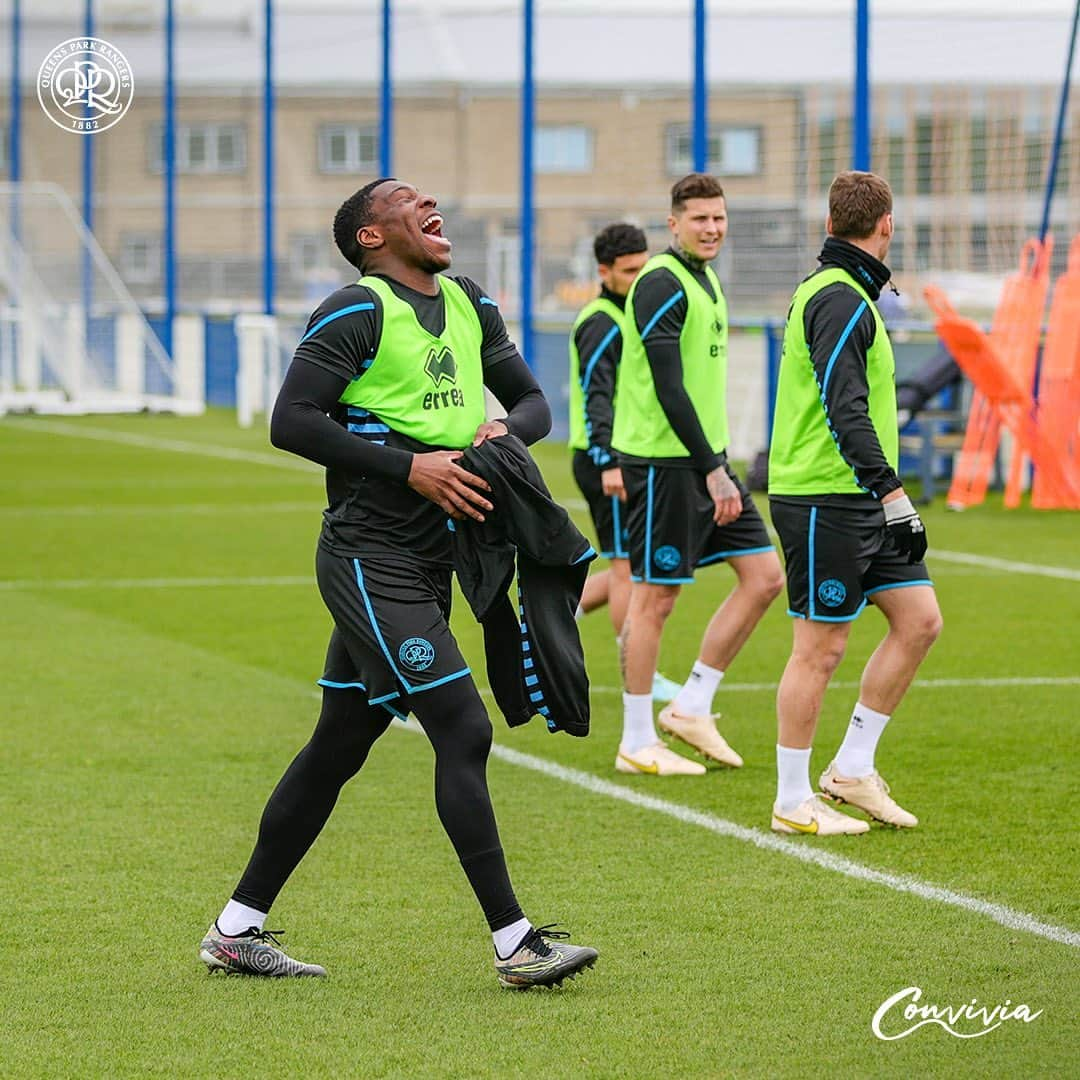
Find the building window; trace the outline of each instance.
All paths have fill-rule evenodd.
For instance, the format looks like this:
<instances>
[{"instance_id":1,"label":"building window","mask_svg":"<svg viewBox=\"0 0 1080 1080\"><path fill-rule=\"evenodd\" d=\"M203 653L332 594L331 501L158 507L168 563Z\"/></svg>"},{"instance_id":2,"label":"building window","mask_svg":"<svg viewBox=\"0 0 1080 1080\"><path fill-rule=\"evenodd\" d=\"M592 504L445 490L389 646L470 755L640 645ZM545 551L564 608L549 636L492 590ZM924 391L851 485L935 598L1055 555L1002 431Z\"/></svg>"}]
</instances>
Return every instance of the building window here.
<instances>
[{"instance_id":1,"label":"building window","mask_svg":"<svg viewBox=\"0 0 1080 1080\"><path fill-rule=\"evenodd\" d=\"M932 230L930 224L920 222L916 227L916 241L915 252L916 268L920 270L928 269L931 265L932 249Z\"/></svg>"},{"instance_id":2,"label":"building window","mask_svg":"<svg viewBox=\"0 0 1080 1080\"><path fill-rule=\"evenodd\" d=\"M246 131L242 124L209 124L181 124L176 127L175 162L176 172L190 174L239 173L246 169ZM164 126L156 123L151 130L150 147L150 170L155 173L164 173Z\"/></svg>"},{"instance_id":3,"label":"building window","mask_svg":"<svg viewBox=\"0 0 1080 1080\"><path fill-rule=\"evenodd\" d=\"M125 281L134 284L149 284L157 282L161 273L161 239L155 234L126 234L121 237L120 268Z\"/></svg>"},{"instance_id":4,"label":"building window","mask_svg":"<svg viewBox=\"0 0 1080 1080\"><path fill-rule=\"evenodd\" d=\"M706 171L725 177L758 175L761 171L760 151L761 131L760 127L724 126L710 125L706 141ZM693 169L693 139L691 129L686 125L673 125L668 128L666 155L668 173L674 176L684 175Z\"/></svg>"},{"instance_id":5,"label":"building window","mask_svg":"<svg viewBox=\"0 0 1080 1080\"><path fill-rule=\"evenodd\" d=\"M534 167L536 172L542 174L581 174L591 172L593 167L593 132L583 125L541 125L536 128L534 136Z\"/></svg>"},{"instance_id":6,"label":"building window","mask_svg":"<svg viewBox=\"0 0 1080 1080\"><path fill-rule=\"evenodd\" d=\"M934 150L933 144L934 132L934 122L932 116L924 115L916 119L915 137L916 143L916 190L918 194L931 194L933 189L933 172Z\"/></svg>"},{"instance_id":7,"label":"building window","mask_svg":"<svg viewBox=\"0 0 1080 1080\"><path fill-rule=\"evenodd\" d=\"M376 173L379 161L379 145L377 129L372 125L328 124L320 127L318 133L318 168L321 173Z\"/></svg>"},{"instance_id":8,"label":"building window","mask_svg":"<svg viewBox=\"0 0 1080 1080\"><path fill-rule=\"evenodd\" d=\"M330 239L326 234L295 234L290 238L289 247L290 266L295 276L299 277L330 268L332 253Z\"/></svg>"},{"instance_id":9,"label":"building window","mask_svg":"<svg viewBox=\"0 0 1080 1080\"><path fill-rule=\"evenodd\" d=\"M989 247L989 226L984 222L976 222L971 225L970 243L971 269L977 272L984 272L990 269Z\"/></svg>"},{"instance_id":10,"label":"building window","mask_svg":"<svg viewBox=\"0 0 1080 1080\"><path fill-rule=\"evenodd\" d=\"M969 153L970 171L970 184L972 193L983 193L987 192L988 168L988 136L987 121L985 115L977 115L971 118Z\"/></svg>"},{"instance_id":11,"label":"building window","mask_svg":"<svg viewBox=\"0 0 1080 1080\"><path fill-rule=\"evenodd\" d=\"M900 194L904 191L906 180L907 135L907 116L900 111L890 111L886 119L888 172L886 177L894 193Z\"/></svg>"}]
</instances>

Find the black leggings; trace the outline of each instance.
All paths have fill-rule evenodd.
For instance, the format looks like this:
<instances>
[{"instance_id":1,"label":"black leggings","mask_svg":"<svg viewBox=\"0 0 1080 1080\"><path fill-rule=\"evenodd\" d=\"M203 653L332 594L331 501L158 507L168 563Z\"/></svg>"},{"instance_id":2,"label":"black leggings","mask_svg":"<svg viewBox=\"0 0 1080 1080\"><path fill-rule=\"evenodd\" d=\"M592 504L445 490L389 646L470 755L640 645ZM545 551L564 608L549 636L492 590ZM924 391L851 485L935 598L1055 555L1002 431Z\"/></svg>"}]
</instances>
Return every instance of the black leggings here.
<instances>
[{"instance_id":1,"label":"black leggings","mask_svg":"<svg viewBox=\"0 0 1080 1080\"><path fill-rule=\"evenodd\" d=\"M379 706L371 707L357 690L324 688L321 714L311 739L294 759L270 797L262 816L255 848L232 899L266 912L325 824L344 784L360 770L372 746L388 727L391 715ZM409 702L435 750L435 794L437 811L492 930L502 929L523 917L511 887L486 782L486 763L492 740L491 723L471 677L466 676L440 687L414 696Z\"/></svg>"}]
</instances>

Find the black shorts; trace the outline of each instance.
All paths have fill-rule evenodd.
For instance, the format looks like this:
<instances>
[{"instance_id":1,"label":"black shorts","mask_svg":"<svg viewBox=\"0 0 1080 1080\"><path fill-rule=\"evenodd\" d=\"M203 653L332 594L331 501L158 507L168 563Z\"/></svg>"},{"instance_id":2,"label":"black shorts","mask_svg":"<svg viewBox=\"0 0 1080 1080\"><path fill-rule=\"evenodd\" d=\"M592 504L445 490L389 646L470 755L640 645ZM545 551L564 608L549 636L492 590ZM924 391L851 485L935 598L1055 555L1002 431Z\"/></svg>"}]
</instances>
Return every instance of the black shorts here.
<instances>
[{"instance_id":1,"label":"black shorts","mask_svg":"<svg viewBox=\"0 0 1080 1080\"><path fill-rule=\"evenodd\" d=\"M451 603L451 567L424 563L394 552L353 558L334 554L319 545L316 561L318 587L335 623L319 685L335 688L357 688L365 693L370 704L381 705L400 716L409 713L409 697L471 674L448 625Z\"/></svg>"},{"instance_id":2,"label":"black shorts","mask_svg":"<svg viewBox=\"0 0 1080 1080\"><path fill-rule=\"evenodd\" d=\"M597 537L597 549L603 558L627 558L627 532L625 507L617 497L603 495L601 475L602 469L596 467L585 451L574 450L572 465L574 478L587 503Z\"/></svg>"},{"instance_id":3,"label":"black shorts","mask_svg":"<svg viewBox=\"0 0 1080 1080\"><path fill-rule=\"evenodd\" d=\"M728 467L727 471L743 496L743 511L736 520L725 526L718 526L713 522L714 504L708 493L703 476L695 470L676 466L623 464L622 473L627 495L628 534L632 581L674 585L692 583L694 569L729 558L766 552L774 549L763 521L748 490Z\"/></svg>"},{"instance_id":4,"label":"black shorts","mask_svg":"<svg viewBox=\"0 0 1080 1080\"><path fill-rule=\"evenodd\" d=\"M770 511L784 551L790 616L825 622L847 622L856 618L874 593L914 585L933 585L924 562L910 564L897 552L885 528L881 506L855 507L790 502L771 498Z\"/></svg>"}]
</instances>

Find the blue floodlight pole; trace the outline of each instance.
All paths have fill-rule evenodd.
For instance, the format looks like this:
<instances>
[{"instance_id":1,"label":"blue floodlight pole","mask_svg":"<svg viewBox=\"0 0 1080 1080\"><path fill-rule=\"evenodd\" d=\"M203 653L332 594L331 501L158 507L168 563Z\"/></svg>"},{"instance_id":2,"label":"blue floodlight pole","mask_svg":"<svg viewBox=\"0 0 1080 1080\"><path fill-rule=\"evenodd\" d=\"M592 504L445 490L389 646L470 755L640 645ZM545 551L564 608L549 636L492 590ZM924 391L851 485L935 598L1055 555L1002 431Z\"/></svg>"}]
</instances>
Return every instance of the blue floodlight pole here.
<instances>
[{"instance_id":1,"label":"blue floodlight pole","mask_svg":"<svg viewBox=\"0 0 1080 1080\"><path fill-rule=\"evenodd\" d=\"M521 195L520 218L520 309L522 354L530 367L534 366L533 341L533 246L534 185L533 168L535 92L533 60L534 46L534 0L523 0L523 74L521 96Z\"/></svg>"},{"instance_id":2,"label":"blue floodlight pole","mask_svg":"<svg viewBox=\"0 0 1080 1080\"><path fill-rule=\"evenodd\" d=\"M82 140L82 208L84 220L89 233L94 234L94 207L93 203L94 181L94 141L92 133L86 132ZM89 249L84 249L82 261L82 290L84 319L89 320L93 297L92 261ZM94 0L85 0L84 29L84 37L91 38L95 37L94 12ZM84 106L84 116L89 118L91 114L89 104Z\"/></svg>"},{"instance_id":3,"label":"blue floodlight pole","mask_svg":"<svg viewBox=\"0 0 1080 1080\"><path fill-rule=\"evenodd\" d=\"M871 164L871 137L869 67L869 0L856 0L855 53L855 68L853 114L853 159L852 166L855 170L869 171Z\"/></svg>"},{"instance_id":4,"label":"blue floodlight pole","mask_svg":"<svg viewBox=\"0 0 1080 1080\"><path fill-rule=\"evenodd\" d=\"M273 0L265 0L263 116L264 246L263 271L263 307L266 314L274 314L275 282L274 206L274 100L275 96L273 58Z\"/></svg>"},{"instance_id":5,"label":"blue floodlight pole","mask_svg":"<svg viewBox=\"0 0 1080 1080\"><path fill-rule=\"evenodd\" d=\"M11 23L12 37L11 79L9 109L10 113L9 134L9 180L14 183L21 182L21 119L22 105L20 59L21 45L21 0L13 0ZM11 201L11 221L12 233L17 239L21 237L20 206L18 195L13 193Z\"/></svg>"},{"instance_id":6,"label":"blue floodlight pole","mask_svg":"<svg viewBox=\"0 0 1080 1080\"><path fill-rule=\"evenodd\" d=\"M392 39L391 32L392 0L383 0L382 11L381 64L381 95L379 140L380 176L387 177L392 176L393 146L393 100L392 77Z\"/></svg>"},{"instance_id":7,"label":"blue floodlight pole","mask_svg":"<svg viewBox=\"0 0 1080 1080\"><path fill-rule=\"evenodd\" d=\"M692 140L693 171L705 172L707 168L707 138L708 116L707 105L708 95L706 61L706 0L694 0L694 72Z\"/></svg>"},{"instance_id":8,"label":"blue floodlight pole","mask_svg":"<svg viewBox=\"0 0 1080 1080\"><path fill-rule=\"evenodd\" d=\"M1074 10L1071 35L1060 97L1056 128L1046 186L1042 219L1039 236L1040 241L1044 240L1049 230L1051 205L1055 186L1061 146L1064 135L1064 130L1071 84L1071 74L1080 18L1080 0L1077 0Z\"/></svg>"},{"instance_id":9,"label":"blue floodlight pole","mask_svg":"<svg viewBox=\"0 0 1080 1080\"><path fill-rule=\"evenodd\" d=\"M164 194L164 271L165 321L162 335L165 352L172 357L172 330L176 304L176 274L175 197L176 193L175 158L175 96L174 73L175 46L174 35L175 25L173 0L166 0L165 23L164 121L163 138Z\"/></svg>"}]
</instances>

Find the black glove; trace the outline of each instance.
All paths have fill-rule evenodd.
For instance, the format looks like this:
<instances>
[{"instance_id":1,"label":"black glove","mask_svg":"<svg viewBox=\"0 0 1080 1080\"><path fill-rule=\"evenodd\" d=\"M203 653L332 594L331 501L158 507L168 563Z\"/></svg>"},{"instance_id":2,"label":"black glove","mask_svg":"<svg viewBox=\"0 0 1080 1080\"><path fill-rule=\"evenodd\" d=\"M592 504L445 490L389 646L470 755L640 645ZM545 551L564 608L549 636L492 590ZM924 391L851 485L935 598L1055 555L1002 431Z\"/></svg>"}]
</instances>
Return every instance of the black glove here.
<instances>
[{"instance_id":1,"label":"black glove","mask_svg":"<svg viewBox=\"0 0 1080 1080\"><path fill-rule=\"evenodd\" d=\"M904 495L882 504L885 516L885 527L897 551L902 555L906 555L908 564L913 564L922 560L926 554L928 545L924 525L909 497Z\"/></svg>"}]
</instances>

